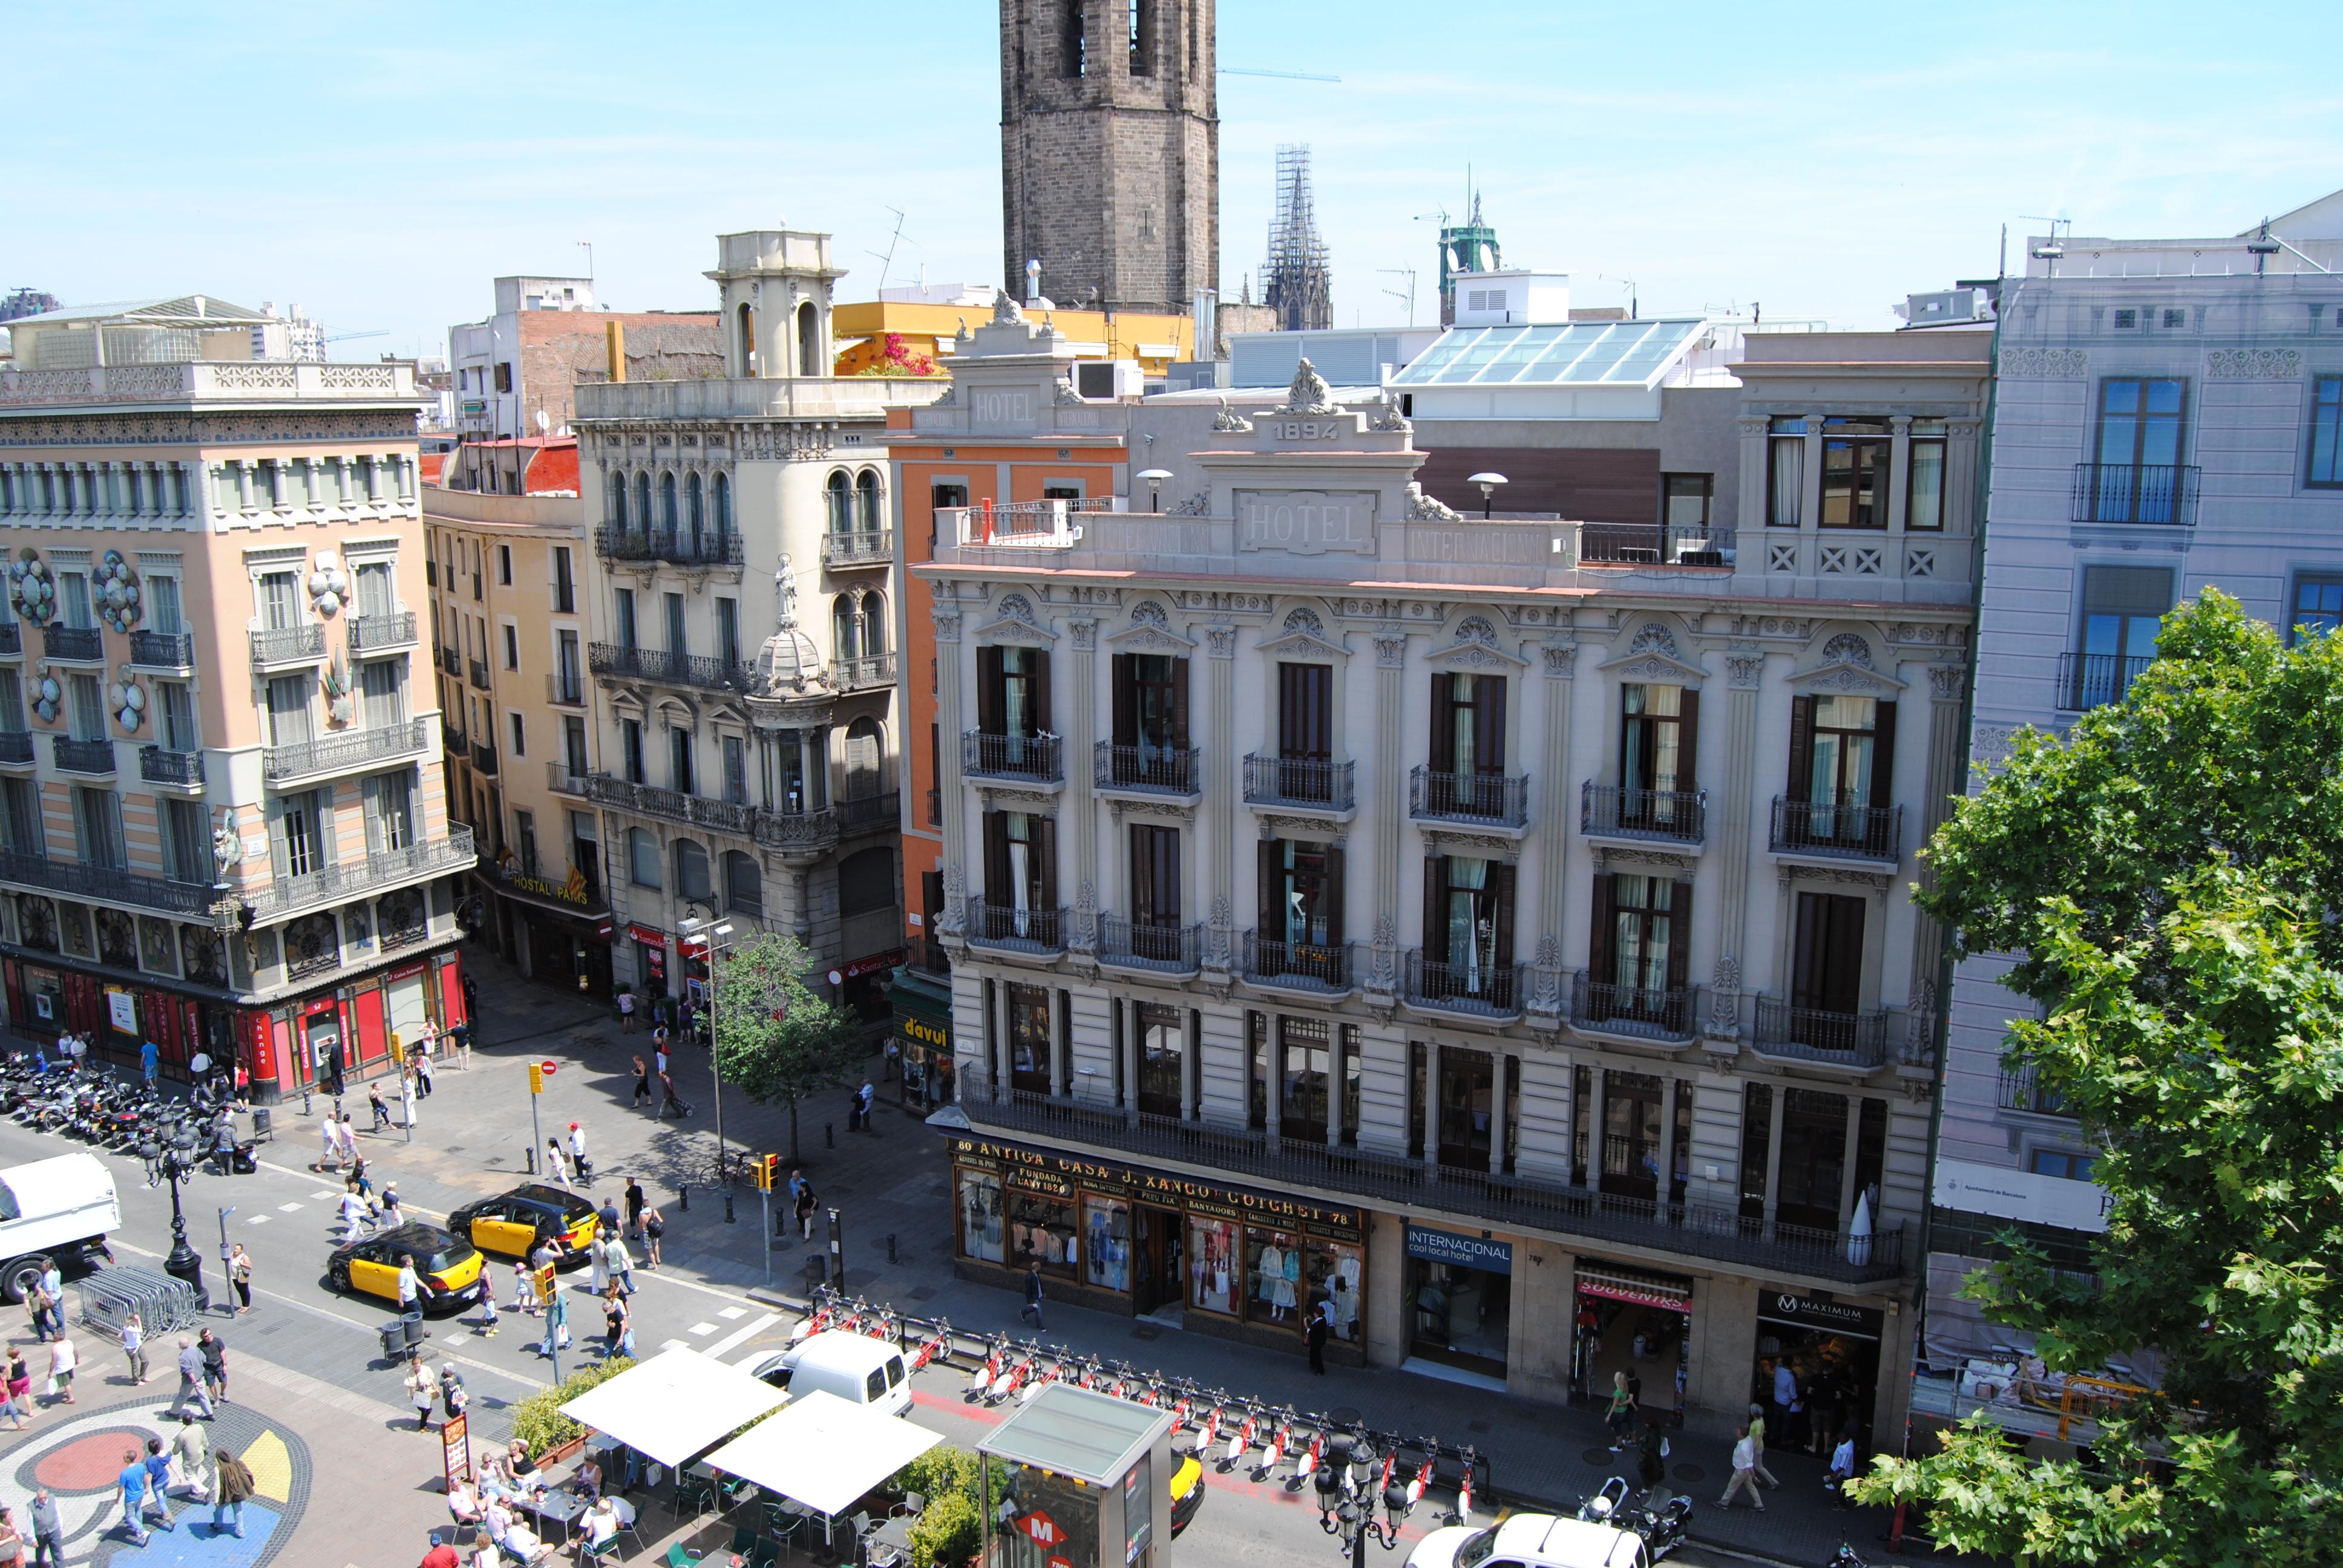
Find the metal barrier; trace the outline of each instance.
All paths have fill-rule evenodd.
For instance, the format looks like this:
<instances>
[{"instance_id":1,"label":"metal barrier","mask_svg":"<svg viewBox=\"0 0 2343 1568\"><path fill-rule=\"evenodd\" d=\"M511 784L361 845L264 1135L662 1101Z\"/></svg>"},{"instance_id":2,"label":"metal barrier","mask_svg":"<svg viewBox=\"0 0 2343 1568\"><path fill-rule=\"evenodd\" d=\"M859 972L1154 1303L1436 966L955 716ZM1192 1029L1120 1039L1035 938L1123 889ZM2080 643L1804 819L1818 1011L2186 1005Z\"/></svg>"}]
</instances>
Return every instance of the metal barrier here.
<instances>
[{"instance_id":1,"label":"metal barrier","mask_svg":"<svg viewBox=\"0 0 2343 1568\"><path fill-rule=\"evenodd\" d=\"M135 1310L140 1317L143 1332L150 1342L158 1334L196 1327L201 1321L193 1287L174 1277L137 1268L109 1268L76 1282L81 1322L111 1337L117 1337L129 1313Z\"/></svg>"}]
</instances>

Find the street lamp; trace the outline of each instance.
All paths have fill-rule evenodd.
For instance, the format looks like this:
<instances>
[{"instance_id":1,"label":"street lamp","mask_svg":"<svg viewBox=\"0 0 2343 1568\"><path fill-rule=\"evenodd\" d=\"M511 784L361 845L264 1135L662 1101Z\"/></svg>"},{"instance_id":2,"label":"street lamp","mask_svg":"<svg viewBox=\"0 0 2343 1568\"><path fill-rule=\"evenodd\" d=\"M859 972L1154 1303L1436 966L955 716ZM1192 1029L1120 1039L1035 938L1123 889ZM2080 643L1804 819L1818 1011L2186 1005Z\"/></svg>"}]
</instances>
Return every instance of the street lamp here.
<instances>
[{"instance_id":1,"label":"street lamp","mask_svg":"<svg viewBox=\"0 0 2343 1568\"><path fill-rule=\"evenodd\" d=\"M166 1272L186 1282L194 1292L198 1310L208 1310L208 1294L202 1280L201 1258L189 1243L180 1201L180 1183L193 1174L197 1163L197 1138L192 1127L182 1122L170 1135L167 1144L150 1138L142 1141L138 1149L150 1171L150 1181L167 1180L171 1186L173 1245L163 1264Z\"/></svg>"},{"instance_id":2,"label":"street lamp","mask_svg":"<svg viewBox=\"0 0 2343 1568\"><path fill-rule=\"evenodd\" d=\"M1412 1508L1405 1488L1395 1483L1382 1489L1383 1519L1377 1520L1374 1484L1382 1462L1369 1438L1359 1436L1350 1439L1347 1463L1336 1462L1318 1468L1313 1480L1323 1533L1340 1537L1353 1568L1363 1568L1367 1560L1366 1546L1371 1539L1388 1552L1399 1545L1402 1528Z\"/></svg>"},{"instance_id":3,"label":"street lamp","mask_svg":"<svg viewBox=\"0 0 2343 1568\"><path fill-rule=\"evenodd\" d=\"M679 921L678 931L688 938L698 932L707 954L709 971L709 1026L715 1114L719 1143L718 1171L724 1183L728 1222L733 1219L733 1182L729 1171L721 1092L720 1054L718 1043L718 959L725 939L732 935L733 928L729 922L718 923L711 905L695 900L687 901L687 908L706 912Z\"/></svg>"},{"instance_id":4,"label":"street lamp","mask_svg":"<svg viewBox=\"0 0 2343 1568\"><path fill-rule=\"evenodd\" d=\"M1150 513L1160 513L1160 485L1174 477L1170 470L1160 468L1149 468L1140 472L1133 477L1149 485L1151 501Z\"/></svg>"},{"instance_id":5,"label":"street lamp","mask_svg":"<svg viewBox=\"0 0 2343 1568\"><path fill-rule=\"evenodd\" d=\"M1467 482L1477 486L1484 498L1484 521L1492 518L1493 498L1496 487L1509 482L1507 477L1498 473L1484 471L1469 477Z\"/></svg>"}]
</instances>

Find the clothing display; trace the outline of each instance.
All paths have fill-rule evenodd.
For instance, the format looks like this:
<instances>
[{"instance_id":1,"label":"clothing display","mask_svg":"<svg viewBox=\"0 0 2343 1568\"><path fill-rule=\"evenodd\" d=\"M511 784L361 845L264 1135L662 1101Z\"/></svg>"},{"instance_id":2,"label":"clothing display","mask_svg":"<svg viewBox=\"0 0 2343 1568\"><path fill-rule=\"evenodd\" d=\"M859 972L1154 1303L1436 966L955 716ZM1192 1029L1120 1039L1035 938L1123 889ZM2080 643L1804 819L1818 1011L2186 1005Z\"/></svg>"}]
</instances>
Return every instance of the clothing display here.
<instances>
[{"instance_id":1,"label":"clothing display","mask_svg":"<svg viewBox=\"0 0 2343 1568\"><path fill-rule=\"evenodd\" d=\"M999 1263L1006 1261L1005 1235L1002 1205L1002 1192L999 1178L972 1172L961 1173L962 1234L964 1253L974 1260Z\"/></svg>"},{"instance_id":2,"label":"clothing display","mask_svg":"<svg viewBox=\"0 0 2343 1568\"><path fill-rule=\"evenodd\" d=\"M1191 1224L1192 1245L1191 1249L1192 1306L1208 1311L1231 1314L1236 1311L1231 1290L1237 1230L1232 1222L1192 1218Z\"/></svg>"},{"instance_id":3,"label":"clothing display","mask_svg":"<svg viewBox=\"0 0 2343 1568\"><path fill-rule=\"evenodd\" d=\"M1088 1261L1088 1280L1093 1285L1120 1292L1129 1288L1130 1240L1130 1218L1126 1205L1115 1201L1091 1199L1086 1201L1087 1217L1084 1241Z\"/></svg>"}]
</instances>

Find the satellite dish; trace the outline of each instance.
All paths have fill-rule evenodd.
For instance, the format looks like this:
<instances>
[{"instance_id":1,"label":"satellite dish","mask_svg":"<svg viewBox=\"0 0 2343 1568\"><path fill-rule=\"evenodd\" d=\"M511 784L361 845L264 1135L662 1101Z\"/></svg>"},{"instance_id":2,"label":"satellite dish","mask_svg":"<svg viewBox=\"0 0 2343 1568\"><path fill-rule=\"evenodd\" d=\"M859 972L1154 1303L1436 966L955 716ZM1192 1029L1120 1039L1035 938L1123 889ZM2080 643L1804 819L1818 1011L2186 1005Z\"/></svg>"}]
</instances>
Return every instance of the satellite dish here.
<instances>
[{"instance_id":1,"label":"satellite dish","mask_svg":"<svg viewBox=\"0 0 2343 1568\"><path fill-rule=\"evenodd\" d=\"M547 410L540 408L536 412L536 421L541 436L549 429L549 417Z\"/></svg>"}]
</instances>

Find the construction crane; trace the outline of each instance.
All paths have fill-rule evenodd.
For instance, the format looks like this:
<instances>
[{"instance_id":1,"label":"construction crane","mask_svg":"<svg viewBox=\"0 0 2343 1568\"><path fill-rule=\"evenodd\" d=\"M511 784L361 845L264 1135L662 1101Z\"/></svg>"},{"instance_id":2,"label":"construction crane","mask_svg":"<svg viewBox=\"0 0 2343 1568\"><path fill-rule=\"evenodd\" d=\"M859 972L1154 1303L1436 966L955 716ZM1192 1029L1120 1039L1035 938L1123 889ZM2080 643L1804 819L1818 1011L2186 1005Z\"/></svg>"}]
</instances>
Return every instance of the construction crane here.
<instances>
[{"instance_id":1,"label":"construction crane","mask_svg":"<svg viewBox=\"0 0 2343 1568\"><path fill-rule=\"evenodd\" d=\"M327 335L322 341L330 343L380 337L390 335L390 329L373 329L369 330Z\"/></svg>"},{"instance_id":2,"label":"construction crane","mask_svg":"<svg viewBox=\"0 0 2343 1568\"><path fill-rule=\"evenodd\" d=\"M1299 72L1233 67L1217 67L1217 74L1338 84L1342 80L1339 75Z\"/></svg>"}]
</instances>

